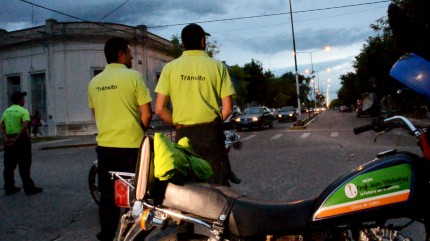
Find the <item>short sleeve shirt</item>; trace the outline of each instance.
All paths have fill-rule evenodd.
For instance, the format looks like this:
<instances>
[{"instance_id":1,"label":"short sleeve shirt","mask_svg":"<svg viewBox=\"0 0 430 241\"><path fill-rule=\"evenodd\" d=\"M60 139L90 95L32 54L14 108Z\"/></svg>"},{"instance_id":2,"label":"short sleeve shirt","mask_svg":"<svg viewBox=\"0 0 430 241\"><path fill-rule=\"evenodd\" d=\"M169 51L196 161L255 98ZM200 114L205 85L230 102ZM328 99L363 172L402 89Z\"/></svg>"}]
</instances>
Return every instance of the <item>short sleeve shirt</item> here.
<instances>
[{"instance_id":1,"label":"short sleeve shirt","mask_svg":"<svg viewBox=\"0 0 430 241\"><path fill-rule=\"evenodd\" d=\"M4 111L3 115L2 113L1 121L5 123L6 130L6 134L10 135L17 134L21 131L23 127L23 123L27 121L29 122L31 120L29 112L27 109L19 105L12 105Z\"/></svg>"},{"instance_id":2,"label":"short sleeve shirt","mask_svg":"<svg viewBox=\"0 0 430 241\"><path fill-rule=\"evenodd\" d=\"M165 95L170 97L173 108L172 118L174 124L185 124L189 125L210 122L220 115L220 111L219 107L222 98L233 95L235 91L226 67L223 63L210 57L203 50L189 50L183 52L181 57L165 65L160 76L155 92Z\"/></svg>"},{"instance_id":3,"label":"short sleeve shirt","mask_svg":"<svg viewBox=\"0 0 430 241\"><path fill-rule=\"evenodd\" d=\"M141 126L141 117L139 107L152 101L150 93L138 71L128 69L124 64L108 64L104 70L90 81L88 88L88 95L89 107L94 109L97 128L98 129L97 142L99 146L123 148L139 148L141 140L143 139L144 133Z\"/></svg>"}]
</instances>

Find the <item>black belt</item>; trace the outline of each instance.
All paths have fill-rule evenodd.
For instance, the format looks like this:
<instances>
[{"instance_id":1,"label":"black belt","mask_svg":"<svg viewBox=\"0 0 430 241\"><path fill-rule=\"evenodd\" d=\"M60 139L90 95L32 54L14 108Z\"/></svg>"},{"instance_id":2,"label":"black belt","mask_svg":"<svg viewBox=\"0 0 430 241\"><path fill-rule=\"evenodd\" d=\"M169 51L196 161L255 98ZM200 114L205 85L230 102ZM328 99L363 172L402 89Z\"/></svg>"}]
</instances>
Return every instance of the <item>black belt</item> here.
<instances>
[{"instance_id":1,"label":"black belt","mask_svg":"<svg viewBox=\"0 0 430 241\"><path fill-rule=\"evenodd\" d=\"M219 124L219 121L211 121L213 122L209 122L194 124L189 124L191 125L183 124L178 124L174 127L177 129L193 127L203 126L207 126Z\"/></svg>"}]
</instances>

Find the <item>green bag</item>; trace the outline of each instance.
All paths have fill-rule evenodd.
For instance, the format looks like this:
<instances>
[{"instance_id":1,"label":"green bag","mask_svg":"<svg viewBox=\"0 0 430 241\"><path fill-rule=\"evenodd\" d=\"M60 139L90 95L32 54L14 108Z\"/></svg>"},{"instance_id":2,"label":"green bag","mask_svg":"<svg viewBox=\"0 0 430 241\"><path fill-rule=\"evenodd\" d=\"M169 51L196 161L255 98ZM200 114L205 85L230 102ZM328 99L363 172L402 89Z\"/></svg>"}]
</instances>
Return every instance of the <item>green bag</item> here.
<instances>
[{"instance_id":1,"label":"green bag","mask_svg":"<svg viewBox=\"0 0 430 241\"><path fill-rule=\"evenodd\" d=\"M200 180L206 180L212 176L213 172L210 164L194 152L190 144L189 139L185 137L179 140L178 144L171 142L167 136L161 133L155 133L154 138L154 173L155 177L162 181L176 179L190 179L195 177Z\"/></svg>"}]
</instances>

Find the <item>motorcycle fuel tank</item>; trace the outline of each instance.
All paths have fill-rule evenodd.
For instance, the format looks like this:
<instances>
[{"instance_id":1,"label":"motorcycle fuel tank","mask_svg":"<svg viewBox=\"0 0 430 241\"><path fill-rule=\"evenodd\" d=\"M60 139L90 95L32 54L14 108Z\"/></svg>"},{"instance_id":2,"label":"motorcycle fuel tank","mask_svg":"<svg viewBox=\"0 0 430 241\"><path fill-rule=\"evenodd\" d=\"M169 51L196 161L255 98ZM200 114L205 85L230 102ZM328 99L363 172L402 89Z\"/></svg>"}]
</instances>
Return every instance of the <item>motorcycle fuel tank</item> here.
<instances>
[{"instance_id":1,"label":"motorcycle fuel tank","mask_svg":"<svg viewBox=\"0 0 430 241\"><path fill-rule=\"evenodd\" d=\"M382 209L390 205L408 202L411 196L414 181L413 172L412 158L408 155L397 153L380 159L376 159L357 168L350 173L340 178L329 186L321 195L317 204L317 208L312 218L312 222L361 213L371 210Z\"/></svg>"}]
</instances>

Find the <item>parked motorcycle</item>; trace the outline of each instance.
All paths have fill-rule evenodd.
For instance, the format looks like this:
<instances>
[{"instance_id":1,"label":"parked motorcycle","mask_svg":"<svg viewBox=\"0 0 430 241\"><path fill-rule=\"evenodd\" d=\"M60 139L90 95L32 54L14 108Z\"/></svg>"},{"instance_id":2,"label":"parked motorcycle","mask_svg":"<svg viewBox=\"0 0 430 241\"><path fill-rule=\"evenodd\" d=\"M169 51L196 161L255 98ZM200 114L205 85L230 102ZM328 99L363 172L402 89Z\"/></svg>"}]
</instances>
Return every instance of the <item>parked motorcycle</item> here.
<instances>
[{"instance_id":1,"label":"parked motorcycle","mask_svg":"<svg viewBox=\"0 0 430 241\"><path fill-rule=\"evenodd\" d=\"M419 130L404 116L392 116L385 110L380 117L375 118L372 123L354 129L355 134L372 130L382 134L397 128L405 129L418 140L423 156L404 151L390 150L377 154L374 159L357 167L332 183L317 197L311 199L292 202L268 201L255 200L234 191L228 187L211 185L203 183L171 181L163 182L156 180L153 175L153 153L151 137L146 137L142 143L137 170L135 174L116 172L111 172L115 182L115 199L118 206L130 208L122 217L118 240L134 240L156 229L164 230L168 226L179 226L189 222L205 231L201 234L190 233L167 235L163 240L286 240L292 241L305 240L405 241L411 239L401 232L413 223L424 224L426 241L430 239L430 144L430 134L425 130ZM402 79L402 75L398 69L402 63L393 67L392 76ZM407 219L406 223L399 224L398 219ZM425 78L428 84L430 79L428 74ZM401 71L409 72L411 67ZM407 83L414 80L406 80Z\"/></svg>"},{"instance_id":2,"label":"parked motorcycle","mask_svg":"<svg viewBox=\"0 0 430 241\"><path fill-rule=\"evenodd\" d=\"M98 169L98 162L99 161L95 160L92 165L89 172L88 176L88 180L89 190L92 197L95 203L98 205L100 200L100 194L98 190L98 175L97 177ZM228 153L232 147L237 150L241 148L242 143L240 140L240 135L238 135L236 131L231 130L228 130L224 131L226 137L225 144L225 146Z\"/></svg>"}]
</instances>

